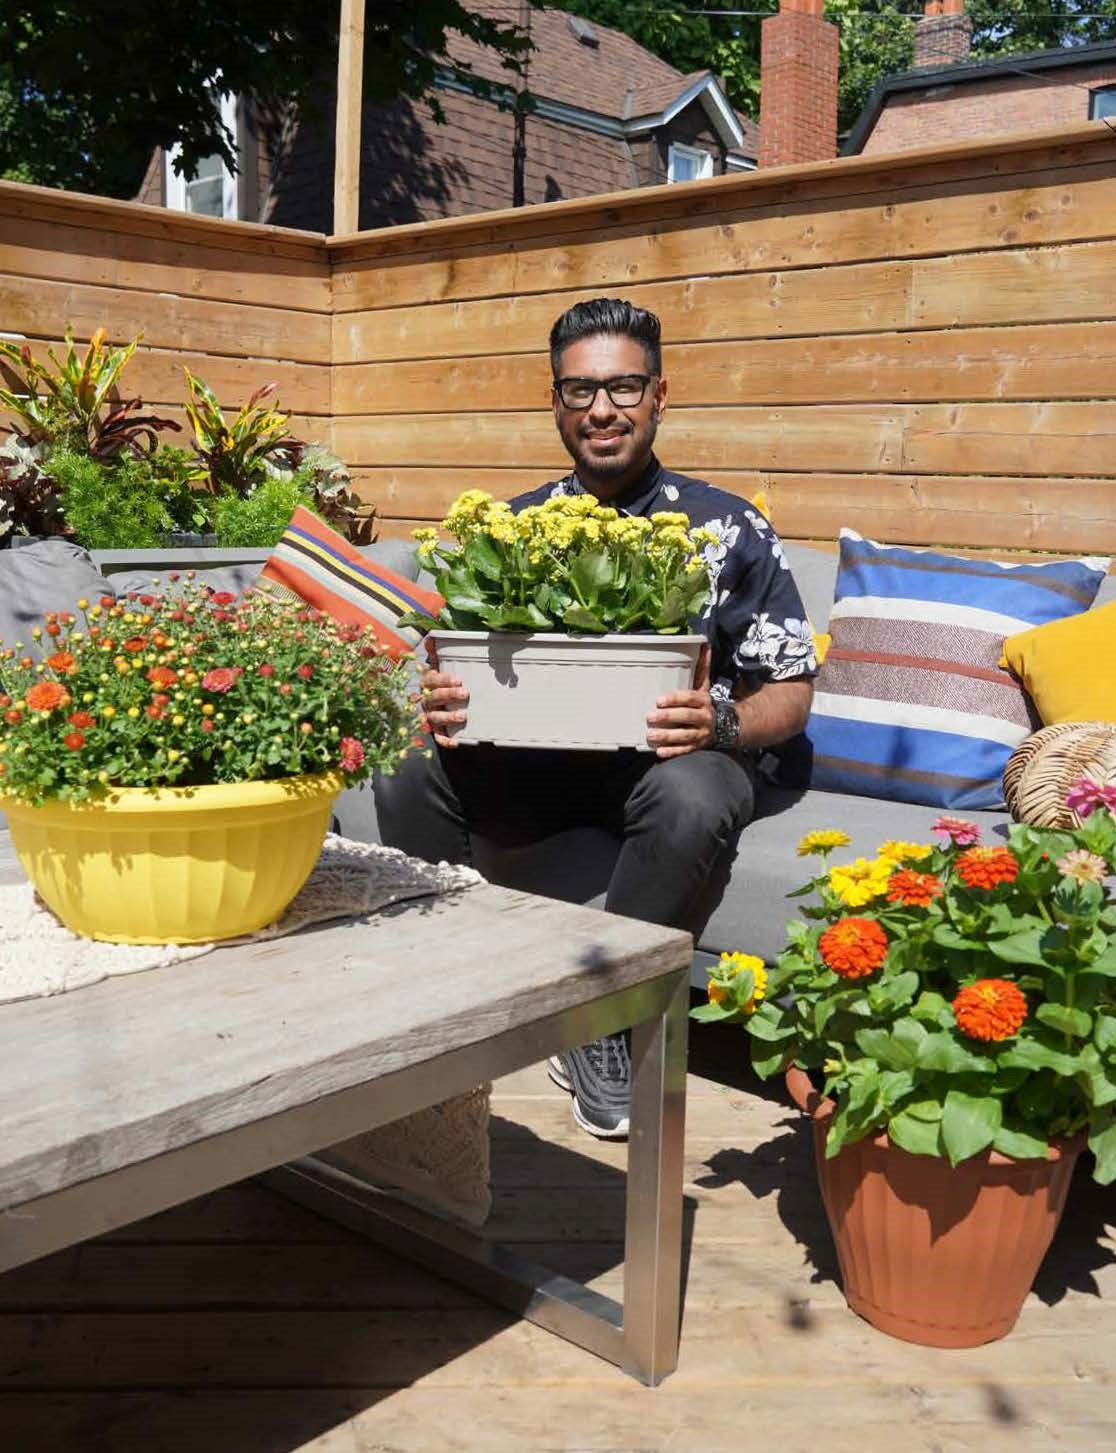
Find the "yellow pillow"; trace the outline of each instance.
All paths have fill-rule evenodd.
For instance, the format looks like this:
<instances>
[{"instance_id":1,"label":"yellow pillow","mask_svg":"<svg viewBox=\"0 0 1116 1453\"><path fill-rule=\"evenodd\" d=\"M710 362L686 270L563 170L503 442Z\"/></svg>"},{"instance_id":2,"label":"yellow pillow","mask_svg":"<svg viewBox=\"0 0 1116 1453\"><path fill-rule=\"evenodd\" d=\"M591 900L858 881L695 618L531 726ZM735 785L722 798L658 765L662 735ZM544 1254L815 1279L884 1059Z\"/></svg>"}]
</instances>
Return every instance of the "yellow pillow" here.
<instances>
[{"instance_id":1,"label":"yellow pillow","mask_svg":"<svg viewBox=\"0 0 1116 1453\"><path fill-rule=\"evenodd\" d=\"M807 620L812 634L816 661L819 666L823 663L831 642L831 636L827 633L818 633L813 630L812 624ZM771 508L765 491L759 491L751 497L751 503L765 518L773 523Z\"/></svg>"},{"instance_id":2,"label":"yellow pillow","mask_svg":"<svg viewBox=\"0 0 1116 1453\"><path fill-rule=\"evenodd\" d=\"M1116 640L1116 602L1027 630L1004 640L1003 661L1022 683L1033 700L1044 725L1073 721L1099 720L1116 721L1116 673L1112 666Z\"/></svg>"}]
</instances>

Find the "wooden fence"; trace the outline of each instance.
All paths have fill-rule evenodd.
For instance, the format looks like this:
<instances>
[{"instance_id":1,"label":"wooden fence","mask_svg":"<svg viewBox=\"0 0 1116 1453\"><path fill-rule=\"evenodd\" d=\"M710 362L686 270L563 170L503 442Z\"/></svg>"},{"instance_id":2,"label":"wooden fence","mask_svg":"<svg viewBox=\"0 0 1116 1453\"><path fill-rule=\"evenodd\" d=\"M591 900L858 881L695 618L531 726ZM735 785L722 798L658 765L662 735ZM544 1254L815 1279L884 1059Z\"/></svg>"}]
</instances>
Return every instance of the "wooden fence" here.
<instances>
[{"instance_id":1,"label":"wooden fence","mask_svg":"<svg viewBox=\"0 0 1116 1453\"><path fill-rule=\"evenodd\" d=\"M871 156L333 238L204 220L4 184L0 193L0 330L48 338L70 319L81 337L104 322L118 338L144 328L146 351L137 379L152 400L173 402L174 368L183 357L233 403L264 376L279 379L282 399L347 460L393 534L438 516L459 489L478 485L505 496L566 469L549 410L546 335L555 316L573 301L604 292L631 298L662 315L671 404L659 440L664 462L745 495L765 487L785 536L830 540L843 523L885 540L1048 552L1116 550L1116 137L1102 124L893 156Z\"/></svg>"}]
</instances>

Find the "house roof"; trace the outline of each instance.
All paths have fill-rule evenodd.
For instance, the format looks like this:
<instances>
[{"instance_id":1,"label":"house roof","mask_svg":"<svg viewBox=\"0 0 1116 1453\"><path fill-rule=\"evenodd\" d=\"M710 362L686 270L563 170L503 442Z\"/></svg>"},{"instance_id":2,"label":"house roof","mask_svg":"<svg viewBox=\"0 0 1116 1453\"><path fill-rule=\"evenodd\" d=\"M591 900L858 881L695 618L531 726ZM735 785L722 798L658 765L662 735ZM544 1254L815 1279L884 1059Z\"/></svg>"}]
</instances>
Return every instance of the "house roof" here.
<instances>
[{"instance_id":1,"label":"house roof","mask_svg":"<svg viewBox=\"0 0 1116 1453\"><path fill-rule=\"evenodd\" d=\"M1116 61L1116 41L1042 50L998 58L924 67L884 77L873 89L842 147L842 155L853 155L860 152L871 134L880 115L891 96L900 93L1007 77L1020 72L1036 73L1069 66L1080 67Z\"/></svg>"},{"instance_id":2,"label":"house roof","mask_svg":"<svg viewBox=\"0 0 1116 1453\"><path fill-rule=\"evenodd\" d=\"M734 111L717 77L708 69L684 75L624 33L594 22L587 28L597 44L587 44L571 22L575 18L563 10L530 10L531 38L535 47L529 55L526 85L540 114L575 125L581 124L619 136L635 136L669 123L685 106L699 101L728 149L754 159L758 149L758 127ZM491 50L454 35L448 47L447 60L487 81L514 87L516 77ZM509 13L507 0L473 0L470 9L507 23ZM593 117L613 124L593 126Z\"/></svg>"}]
</instances>

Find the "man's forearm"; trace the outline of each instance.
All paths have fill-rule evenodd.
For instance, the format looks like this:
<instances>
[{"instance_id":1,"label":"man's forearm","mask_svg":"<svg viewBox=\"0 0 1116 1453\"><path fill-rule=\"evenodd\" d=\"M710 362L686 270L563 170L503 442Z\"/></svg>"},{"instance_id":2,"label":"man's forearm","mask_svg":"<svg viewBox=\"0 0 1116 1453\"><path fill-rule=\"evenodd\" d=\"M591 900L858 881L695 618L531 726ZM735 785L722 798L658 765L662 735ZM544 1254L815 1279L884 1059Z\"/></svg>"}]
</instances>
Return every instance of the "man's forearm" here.
<instances>
[{"instance_id":1,"label":"man's forearm","mask_svg":"<svg viewBox=\"0 0 1116 1453\"><path fill-rule=\"evenodd\" d=\"M753 692L734 702L740 723L740 746L750 749L761 749L789 740L803 729L808 718L813 694L813 683L809 679L777 682L766 682Z\"/></svg>"}]
</instances>

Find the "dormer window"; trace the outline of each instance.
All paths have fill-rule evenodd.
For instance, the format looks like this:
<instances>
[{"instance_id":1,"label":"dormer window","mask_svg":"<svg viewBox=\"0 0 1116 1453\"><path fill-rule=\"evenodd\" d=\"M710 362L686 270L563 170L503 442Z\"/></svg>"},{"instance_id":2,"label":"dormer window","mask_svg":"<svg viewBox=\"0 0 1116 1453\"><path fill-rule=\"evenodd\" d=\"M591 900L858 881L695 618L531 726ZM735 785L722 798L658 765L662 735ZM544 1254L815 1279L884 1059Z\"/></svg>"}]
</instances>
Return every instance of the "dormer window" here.
<instances>
[{"instance_id":1,"label":"dormer window","mask_svg":"<svg viewBox=\"0 0 1116 1453\"><path fill-rule=\"evenodd\" d=\"M705 149L674 143L669 146L667 179L669 183L683 182L706 178L713 176L713 156Z\"/></svg>"}]
</instances>

